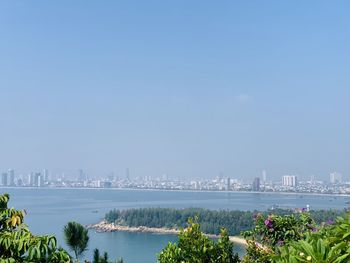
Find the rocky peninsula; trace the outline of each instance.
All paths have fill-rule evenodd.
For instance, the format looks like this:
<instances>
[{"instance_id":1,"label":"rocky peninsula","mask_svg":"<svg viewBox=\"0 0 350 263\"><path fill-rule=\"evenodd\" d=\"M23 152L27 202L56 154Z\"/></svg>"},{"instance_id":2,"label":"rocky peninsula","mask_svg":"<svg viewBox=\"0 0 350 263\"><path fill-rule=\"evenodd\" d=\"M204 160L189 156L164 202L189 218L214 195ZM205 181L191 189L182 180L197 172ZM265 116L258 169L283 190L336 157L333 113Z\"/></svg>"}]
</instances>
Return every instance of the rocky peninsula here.
<instances>
[{"instance_id":1,"label":"rocky peninsula","mask_svg":"<svg viewBox=\"0 0 350 263\"><path fill-rule=\"evenodd\" d=\"M127 232L139 232L143 233L164 234L170 234L175 235L179 234L180 230L178 229L161 228L157 228L142 226L132 227L110 223L109 223L105 220L102 221L96 224L87 225L87 229L92 229L99 233L112 232L122 231ZM240 245L244 245L245 246L247 244L245 239L241 237L237 236L231 236L229 237L231 241ZM220 236L211 234L205 234L209 237L213 238L217 238Z\"/></svg>"}]
</instances>

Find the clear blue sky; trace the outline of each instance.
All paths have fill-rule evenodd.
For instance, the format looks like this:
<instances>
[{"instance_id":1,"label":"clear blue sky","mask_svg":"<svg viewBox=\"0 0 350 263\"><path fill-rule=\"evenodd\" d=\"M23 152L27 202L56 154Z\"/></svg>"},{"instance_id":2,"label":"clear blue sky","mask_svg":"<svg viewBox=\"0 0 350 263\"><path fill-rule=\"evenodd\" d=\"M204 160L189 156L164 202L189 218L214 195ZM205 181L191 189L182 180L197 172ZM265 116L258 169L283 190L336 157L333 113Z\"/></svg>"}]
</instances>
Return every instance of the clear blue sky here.
<instances>
[{"instance_id":1,"label":"clear blue sky","mask_svg":"<svg viewBox=\"0 0 350 263\"><path fill-rule=\"evenodd\" d=\"M128 166L133 176L167 174L171 177L213 177L221 173L233 177L252 178L261 174L262 169L266 169L268 177L275 178L288 173L326 178L329 172L337 171L350 178L350 30L350 1L158 1L0 1L0 170L13 167L20 173L42 168L75 172L82 167L92 175L103 175L111 171L123 176Z\"/></svg>"}]
</instances>

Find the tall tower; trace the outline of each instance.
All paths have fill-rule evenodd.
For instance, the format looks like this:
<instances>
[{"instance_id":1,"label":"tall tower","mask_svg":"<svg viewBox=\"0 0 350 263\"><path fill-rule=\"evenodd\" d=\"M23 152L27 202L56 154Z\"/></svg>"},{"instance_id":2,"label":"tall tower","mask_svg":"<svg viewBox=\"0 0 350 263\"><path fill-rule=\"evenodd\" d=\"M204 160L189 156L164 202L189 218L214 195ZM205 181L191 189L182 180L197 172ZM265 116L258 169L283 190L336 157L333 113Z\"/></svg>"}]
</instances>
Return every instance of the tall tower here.
<instances>
[{"instance_id":1,"label":"tall tower","mask_svg":"<svg viewBox=\"0 0 350 263\"><path fill-rule=\"evenodd\" d=\"M265 184L267 179L266 170L263 170L262 172L262 176L263 184Z\"/></svg>"},{"instance_id":2,"label":"tall tower","mask_svg":"<svg viewBox=\"0 0 350 263\"><path fill-rule=\"evenodd\" d=\"M342 181L342 175L340 173L334 172L332 173L330 173L330 183L334 184L341 183Z\"/></svg>"},{"instance_id":3,"label":"tall tower","mask_svg":"<svg viewBox=\"0 0 350 263\"><path fill-rule=\"evenodd\" d=\"M40 172L36 172L34 176L34 185L32 186L38 187L42 187L44 184L44 180L43 176Z\"/></svg>"},{"instance_id":4,"label":"tall tower","mask_svg":"<svg viewBox=\"0 0 350 263\"><path fill-rule=\"evenodd\" d=\"M84 169L79 169L78 174L78 181L81 181L82 182L86 180L86 175L83 170Z\"/></svg>"},{"instance_id":5,"label":"tall tower","mask_svg":"<svg viewBox=\"0 0 350 263\"><path fill-rule=\"evenodd\" d=\"M129 168L126 168L126 180L129 181L130 181L130 173Z\"/></svg>"},{"instance_id":6,"label":"tall tower","mask_svg":"<svg viewBox=\"0 0 350 263\"><path fill-rule=\"evenodd\" d=\"M256 177L253 182L252 186L252 190L255 191L260 191L260 178Z\"/></svg>"},{"instance_id":7,"label":"tall tower","mask_svg":"<svg viewBox=\"0 0 350 263\"><path fill-rule=\"evenodd\" d=\"M14 186L15 184L15 176L14 169L8 169L8 185L10 186Z\"/></svg>"},{"instance_id":8,"label":"tall tower","mask_svg":"<svg viewBox=\"0 0 350 263\"><path fill-rule=\"evenodd\" d=\"M2 187L3 186L7 186L8 184L8 174L6 173L2 173L1 180Z\"/></svg>"},{"instance_id":9,"label":"tall tower","mask_svg":"<svg viewBox=\"0 0 350 263\"><path fill-rule=\"evenodd\" d=\"M49 176L49 172L48 169L44 169L43 172L43 176L44 182L48 182L50 180Z\"/></svg>"}]
</instances>

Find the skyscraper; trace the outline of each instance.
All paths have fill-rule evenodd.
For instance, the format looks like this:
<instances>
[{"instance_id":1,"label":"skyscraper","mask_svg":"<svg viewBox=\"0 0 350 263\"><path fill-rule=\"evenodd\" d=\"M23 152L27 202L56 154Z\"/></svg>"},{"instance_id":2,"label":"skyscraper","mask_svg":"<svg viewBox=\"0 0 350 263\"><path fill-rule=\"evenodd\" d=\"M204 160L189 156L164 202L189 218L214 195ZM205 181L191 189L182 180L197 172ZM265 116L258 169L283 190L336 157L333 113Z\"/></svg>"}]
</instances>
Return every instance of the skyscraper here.
<instances>
[{"instance_id":1,"label":"skyscraper","mask_svg":"<svg viewBox=\"0 0 350 263\"><path fill-rule=\"evenodd\" d=\"M296 187L297 185L297 176L293 175L284 175L282 178L282 184L283 186Z\"/></svg>"},{"instance_id":2,"label":"skyscraper","mask_svg":"<svg viewBox=\"0 0 350 263\"><path fill-rule=\"evenodd\" d=\"M267 179L266 174L266 170L263 170L262 173L262 178L263 184L265 184Z\"/></svg>"},{"instance_id":3,"label":"skyscraper","mask_svg":"<svg viewBox=\"0 0 350 263\"><path fill-rule=\"evenodd\" d=\"M231 181L229 176L227 179L227 190L226 188L227 191L231 190Z\"/></svg>"},{"instance_id":4,"label":"skyscraper","mask_svg":"<svg viewBox=\"0 0 350 263\"><path fill-rule=\"evenodd\" d=\"M40 172L36 172L38 173L35 173L34 178L34 185L32 186L41 187L44 185L44 180L43 176Z\"/></svg>"},{"instance_id":5,"label":"skyscraper","mask_svg":"<svg viewBox=\"0 0 350 263\"><path fill-rule=\"evenodd\" d=\"M126 180L129 181L130 181L130 173L129 168L126 168Z\"/></svg>"},{"instance_id":6,"label":"skyscraper","mask_svg":"<svg viewBox=\"0 0 350 263\"><path fill-rule=\"evenodd\" d=\"M35 182L35 177L33 172L32 171L29 175L28 173L28 185L30 186L34 186Z\"/></svg>"},{"instance_id":7,"label":"skyscraper","mask_svg":"<svg viewBox=\"0 0 350 263\"><path fill-rule=\"evenodd\" d=\"M330 173L330 183L334 184L341 183L342 181L342 175L340 173L334 172L332 173Z\"/></svg>"},{"instance_id":8,"label":"skyscraper","mask_svg":"<svg viewBox=\"0 0 350 263\"><path fill-rule=\"evenodd\" d=\"M78 181L82 182L87 181L87 177L84 171L82 170L84 169L79 169L78 174Z\"/></svg>"},{"instance_id":9,"label":"skyscraper","mask_svg":"<svg viewBox=\"0 0 350 263\"><path fill-rule=\"evenodd\" d=\"M49 173L48 169L44 169L43 172L43 178L44 182L48 182L49 180Z\"/></svg>"},{"instance_id":10,"label":"skyscraper","mask_svg":"<svg viewBox=\"0 0 350 263\"><path fill-rule=\"evenodd\" d=\"M8 184L8 174L6 173L2 173L1 180L2 187L3 186L7 186Z\"/></svg>"},{"instance_id":11,"label":"skyscraper","mask_svg":"<svg viewBox=\"0 0 350 263\"><path fill-rule=\"evenodd\" d=\"M14 186L15 184L15 174L13 169L8 169L8 185L10 186Z\"/></svg>"},{"instance_id":12,"label":"skyscraper","mask_svg":"<svg viewBox=\"0 0 350 263\"><path fill-rule=\"evenodd\" d=\"M255 191L260 191L260 178L258 177L256 177L253 182L252 186L252 190Z\"/></svg>"}]
</instances>

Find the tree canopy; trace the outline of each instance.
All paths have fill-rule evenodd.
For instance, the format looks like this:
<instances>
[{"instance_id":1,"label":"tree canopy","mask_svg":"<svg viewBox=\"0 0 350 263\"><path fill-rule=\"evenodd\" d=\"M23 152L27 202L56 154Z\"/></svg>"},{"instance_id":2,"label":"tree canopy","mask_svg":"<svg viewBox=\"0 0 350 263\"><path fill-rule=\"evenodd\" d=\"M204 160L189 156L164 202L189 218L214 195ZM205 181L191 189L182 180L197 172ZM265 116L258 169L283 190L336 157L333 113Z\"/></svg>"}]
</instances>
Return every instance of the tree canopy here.
<instances>
[{"instance_id":1,"label":"tree canopy","mask_svg":"<svg viewBox=\"0 0 350 263\"><path fill-rule=\"evenodd\" d=\"M173 228L178 229L186 227L187 222L189 218L197 218L203 232L209 234L220 234L221 228L224 228L228 231L229 235L238 235L243 231L252 229L255 223L254 220L255 215L260 214L266 216L272 213L275 215L291 215L295 213L295 211L290 209L276 209L262 212L256 211L244 211L212 210L197 208L173 209L175 208L136 208L138 209L113 210L107 213L105 219L110 223L114 223L134 227L142 226L160 228ZM334 220L337 216L345 214L345 210L316 210L310 212L311 215L317 223L326 222L329 220Z\"/></svg>"},{"instance_id":2,"label":"tree canopy","mask_svg":"<svg viewBox=\"0 0 350 263\"><path fill-rule=\"evenodd\" d=\"M182 262L201 263L205 262L208 263L234 263L239 262L239 258L237 254L233 252L233 243L229 241L229 238L226 230L222 228L219 240L216 242L210 239L200 231L200 225L194 222L191 218L188 222L188 227L180 231L178 243L169 243L166 248L162 250L158 256L158 263L178 263Z\"/></svg>"},{"instance_id":3,"label":"tree canopy","mask_svg":"<svg viewBox=\"0 0 350 263\"><path fill-rule=\"evenodd\" d=\"M39 236L32 234L24 223L25 211L17 210L13 208L8 208L8 204L10 197L7 193L0 196L0 263L44 263L48 262L53 263L70 263L70 258L67 252L61 248L57 248L57 242L55 237L50 235Z\"/></svg>"},{"instance_id":4,"label":"tree canopy","mask_svg":"<svg viewBox=\"0 0 350 263\"><path fill-rule=\"evenodd\" d=\"M350 262L350 214L348 213L342 217L338 217L335 221L329 221L317 225L308 212L300 212L299 214L283 216L277 216L272 214L267 216L262 215L258 215L255 220L255 227L250 231L245 232L248 244L242 263L292 263L303 262L326 263L346 263Z\"/></svg>"},{"instance_id":5,"label":"tree canopy","mask_svg":"<svg viewBox=\"0 0 350 263\"><path fill-rule=\"evenodd\" d=\"M88 234L88 230L82 225L76 222L68 222L66 226L64 228L64 235L66 243L70 249L74 252L76 260L77 261L80 256L87 250L89 238Z\"/></svg>"}]
</instances>

